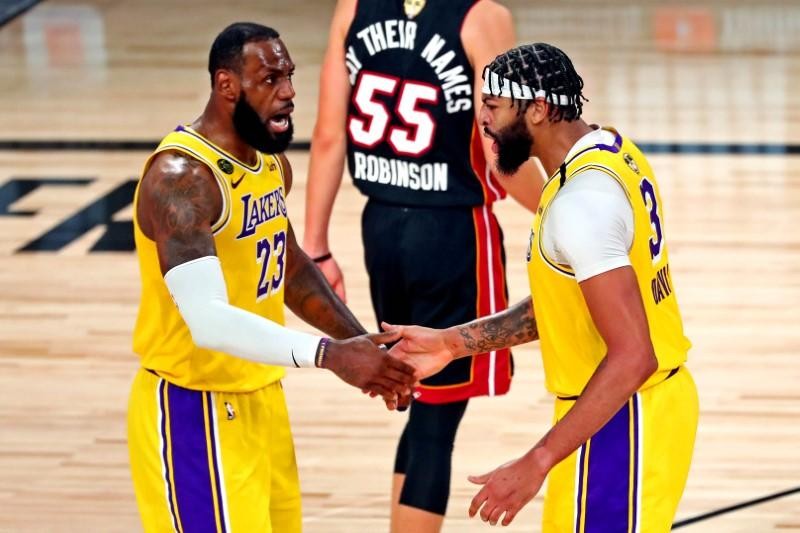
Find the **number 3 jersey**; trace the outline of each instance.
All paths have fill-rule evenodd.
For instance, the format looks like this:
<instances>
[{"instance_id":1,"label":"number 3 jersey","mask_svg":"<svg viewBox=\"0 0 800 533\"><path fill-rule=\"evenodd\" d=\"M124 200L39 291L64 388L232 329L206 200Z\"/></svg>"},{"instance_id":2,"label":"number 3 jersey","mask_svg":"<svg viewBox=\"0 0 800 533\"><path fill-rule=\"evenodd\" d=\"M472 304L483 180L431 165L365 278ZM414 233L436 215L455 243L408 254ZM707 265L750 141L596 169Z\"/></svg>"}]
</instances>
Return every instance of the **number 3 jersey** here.
<instances>
[{"instance_id":1,"label":"number 3 jersey","mask_svg":"<svg viewBox=\"0 0 800 533\"><path fill-rule=\"evenodd\" d=\"M462 44L460 34L464 20L476 0L433 0L406 3L415 13L406 14L402 0L380 1L370 0L358 2L356 13L345 40L345 58L351 89L347 123L349 171L357 188L368 197L388 203L412 206L473 206L487 204L505 196L505 192L488 171L481 145L480 132L475 120L474 97L474 73Z\"/></svg>"},{"instance_id":2,"label":"number 3 jersey","mask_svg":"<svg viewBox=\"0 0 800 533\"><path fill-rule=\"evenodd\" d=\"M540 335L547 389L560 397L579 396L606 353L606 346L595 326L572 269L548 256L541 239L541 231L550 206L565 183L583 171L592 170L604 172L615 180L623 189L633 209L634 233L629 258L639 286L659 369L641 389L662 381L670 371L685 362L690 343L684 334L680 312L670 274L666 239L663 227L663 209L652 169L642 153L630 140L609 129L616 136L613 145L596 144L577 152L545 184L531 232L527 258L529 278L536 320Z\"/></svg>"},{"instance_id":3,"label":"number 3 jersey","mask_svg":"<svg viewBox=\"0 0 800 533\"><path fill-rule=\"evenodd\" d=\"M282 166L277 156L259 153L255 166L246 165L210 142L188 127L180 127L166 136L146 163L142 175L146 172L154 156L165 150L181 152L203 163L213 172L222 195L222 213L212 227L215 245L225 279L230 304L280 324L284 323L284 282L287 228L288 224ZM141 358L141 365L172 383L188 389L234 392L246 392L258 389L278 380L284 375L284 368L255 363L223 353L200 348L193 343L191 334L170 295L161 273L155 242L143 235L136 213L139 190L137 186L134 202L134 233L142 283L140 306L133 337L133 349Z\"/></svg>"}]
</instances>

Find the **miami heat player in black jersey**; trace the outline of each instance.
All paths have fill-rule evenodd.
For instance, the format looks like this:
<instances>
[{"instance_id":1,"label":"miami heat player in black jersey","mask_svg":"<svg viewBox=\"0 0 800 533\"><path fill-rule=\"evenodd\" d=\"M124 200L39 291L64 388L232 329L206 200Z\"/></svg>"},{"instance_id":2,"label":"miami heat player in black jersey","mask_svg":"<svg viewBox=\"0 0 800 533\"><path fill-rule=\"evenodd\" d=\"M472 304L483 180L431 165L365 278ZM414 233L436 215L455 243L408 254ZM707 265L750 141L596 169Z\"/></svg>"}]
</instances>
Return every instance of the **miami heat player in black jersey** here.
<instances>
[{"instance_id":1,"label":"miami heat player in black jersey","mask_svg":"<svg viewBox=\"0 0 800 533\"><path fill-rule=\"evenodd\" d=\"M347 67L353 89L348 112L348 165L356 186L370 198L397 205L438 207L445 206L469 207L492 203L504 194L501 187L485 174L486 163L481 149L473 102L474 73L460 39L462 22L475 0L452 0L447 2L431 2L411 21L404 15L402 2L361 1L345 41Z\"/></svg>"},{"instance_id":2,"label":"miami heat player in black jersey","mask_svg":"<svg viewBox=\"0 0 800 533\"><path fill-rule=\"evenodd\" d=\"M475 0L430 1L414 19L407 18L401 1L360 1L345 41L346 63L352 87L347 120L347 159L353 182L370 199L364 215L364 234L373 301L379 319L387 322L450 326L456 313L472 312L480 307L479 296L496 309L505 307L501 234L490 212L483 209L506 193L487 171L473 105L474 73L460 39L460 28ZM511 376L508 353L481 355L460 365L452 365L425 383L419 402L442 403L484 394L506 393ZM473 306L462 305L468 294ZM485 257L470 257L478 250ZM456 279L462 272L469 281Z\"/></svg>"},{"instance_id":3,"label":"miami heat player in black jersey","mask_svg":"<svg viewBox=\"0 0 800 533\"><path fill-rule=\"evenodd\" d=\"M368 199L362 218L362 234L372 300L378 322L447 327L504 309L507 305L503 236L490 206L506 195L503 186L488 169L476 116L476 74L497 54L513 45L513 29L508 11L491 0L339 0L321 78L320 113L313 137L307 199L305 247L338 291L343 294L342 276L327 247L327 224L345 153L353 183ZM403 483L392 513L393 531L438 531L442 517L423 526L397 514L413 508L444 516L448 499L452 445L469 397L506 394L512 377L511 353L505 349L455 361L438 374L424 380L397 449L395 485ZM473 64L476 46L496 45L480 64ZM474 31L480 25L499 33Z\"/></svg>"}]
</instances>

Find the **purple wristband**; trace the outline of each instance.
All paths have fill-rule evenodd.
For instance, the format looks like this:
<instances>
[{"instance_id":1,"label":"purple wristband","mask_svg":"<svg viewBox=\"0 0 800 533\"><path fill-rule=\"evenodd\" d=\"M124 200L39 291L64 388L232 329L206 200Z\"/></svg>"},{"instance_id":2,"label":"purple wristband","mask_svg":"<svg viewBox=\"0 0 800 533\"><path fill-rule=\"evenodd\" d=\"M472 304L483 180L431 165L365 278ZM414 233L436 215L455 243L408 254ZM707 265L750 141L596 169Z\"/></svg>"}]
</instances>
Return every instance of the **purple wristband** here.
<instances>
[{"instance_id":1,"label":"purple wristband","mask_svg":"<svg viewBox=\"0 0 800 533\"><path fill-rule=\"evenodd\" d=\"M315 366L321 369L327 349L328 343L329 345L330 339L328 338L322 338L319 343L317 349L315 360Z\"/></svg>"}]
</instances>

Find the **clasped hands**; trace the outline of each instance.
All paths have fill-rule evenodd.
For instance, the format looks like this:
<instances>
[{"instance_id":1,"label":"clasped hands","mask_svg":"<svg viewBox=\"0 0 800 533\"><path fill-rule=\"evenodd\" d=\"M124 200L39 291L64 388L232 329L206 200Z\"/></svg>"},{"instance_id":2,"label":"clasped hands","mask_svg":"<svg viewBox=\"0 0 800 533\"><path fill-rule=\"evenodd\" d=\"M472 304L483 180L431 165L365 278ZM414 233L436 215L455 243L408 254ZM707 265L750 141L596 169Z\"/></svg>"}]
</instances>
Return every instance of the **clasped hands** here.
<instances>
[{"instance_id":1,"label":"clasped hands","mask_svg":"<svg viewBox=\"0 0 800 533\"><path fill-rule=\"evenodd\" d=\"M509 525L518 513L538 492L550 468L541 458L540 450L535 448L519 458L508 462L493 470L480 476L469 476L469 481L482 487L472 500L469 510L470 517L480 514L482 520L495 526L499 521L503 526ZM440 330L416 326L397 326L381 323L385 332L371 336L372 342L395 343L388 352L388 357L413 369L414 385L418 384L419 380L437 373L459 355L457 339L452 336L458 334L453 330ZM411 402L411 388L394 389L362 387L363 391L373 396L381 395L389 409L403 408Z\"/></svg>"},{"instance_id":2,"label":"clasped hands","mask_svg":"<svg viewBox=\"0 0 800 533\"><path fill-rule=\"evenodd\" d=\"M356 339L366 338L377 345L394 344L382 358L390 364L393 372L388 375L370 379L366 385L360 388L372 397L381 396L389 410L406 408L415 394L412 388L419 384L420 380L438 372L454 359L454 352L446 346L445 338L447 331L415 326L393 326L383 322L384 332L380 333L364 335ZM358 385L340 376L353 385Z\"/></svg>"}]
</instances>

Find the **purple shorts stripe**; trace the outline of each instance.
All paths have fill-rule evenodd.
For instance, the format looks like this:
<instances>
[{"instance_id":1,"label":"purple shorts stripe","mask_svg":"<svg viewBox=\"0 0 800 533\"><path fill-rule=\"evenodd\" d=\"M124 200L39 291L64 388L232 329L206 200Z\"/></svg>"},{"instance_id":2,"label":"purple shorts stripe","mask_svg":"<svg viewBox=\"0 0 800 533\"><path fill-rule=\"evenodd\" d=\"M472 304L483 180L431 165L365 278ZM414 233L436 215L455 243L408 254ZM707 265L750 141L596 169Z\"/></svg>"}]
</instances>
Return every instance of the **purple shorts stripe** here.
<instances>
[{"instance_id":1,"label":"purple shorts stripe","mask_svg":"<svg viewBox=\"0 0 800 533\"><path fill-rule=\"evenodd\" d=\"M639 419L639 403L640 397L638 393L633 397L632 404L633 428L633 434L632 438L633 444L633 473L632 478L633 482L632 497L632 516L631 531L637 531L636 526L638 522L638 508L639 502L638 493L639 489L638 485L639 465L640 461L639 454L639 440L640 436Z\"/></svg>"},{"instance_id":2,"label":"purple shorts stripe","mask_svg":"<svg viewBox=\"0 0 800 533\"><path fill-rule=\"evenodd\" d=\"M171 447L177 505L184 533L217 533L217 529L208 460L206 421L203 408L203 392L185 389L172 384L168 386L169 393L168 404L170 423Z\"/></svg>"},{"instance_id":3,"label":"purple shorts stripe","mask_svg":"<svg viewBox=\"0 0 800 533\"><path fill-rule=\"evenodd\" d=\"M179 526L175 508L173 502L173 488L171 482L171 477L169 457L169 449L166 431L166 419L167 419L165 407L166 381L160 380L158 388L158 392L160 416L160 431L162 447L161 451L166 485L166 494L169 506L170 513L176 533L181 531Z\"/></svg>"},{"instance_id":4,"label":"purple shorts stripe","mask_svg":"<svg viewBox=\"0 0 800 533\"><path fill-rule=\"evenodd\" d=\"M217 445L215 438L214 411L215 407L211 393L207 392L208 418L207 422L209 430L213 466L214 470L214 478L216 486L217 504L218 511L219 509L221 530L222 533L227 533L225 516L224 515L226 507L223 500L223 494L221 484L221 466L217 461Z\"/></svg>"},{"instance_id":5,"label":"purple shorts stripe","mask_svg":"<svg viewBox=\"0 0 800 533\"><path fill-rule=\"evenodd\" d=\"M578 463L577 498L575 503L576 509L575 533L581 533L581 524L583 507L584 475L585 455L587 446L584 444L579 448L579 452L576 459Z\"/></svg>"},{"instance_id":6,"label":"purple shorts stripe","mask_svg":"<svg viewBox=\"0 0 800 533\"><path fill-rule=\"evenodd\" d=\"M585 533L626 533L629 527L629 515L628 511L630 491L631 434L630 419L632 412L631 401L628 401L600 431L590 439L591 453L589 457L585 517Z\"/></svg>"}]
</instances>

